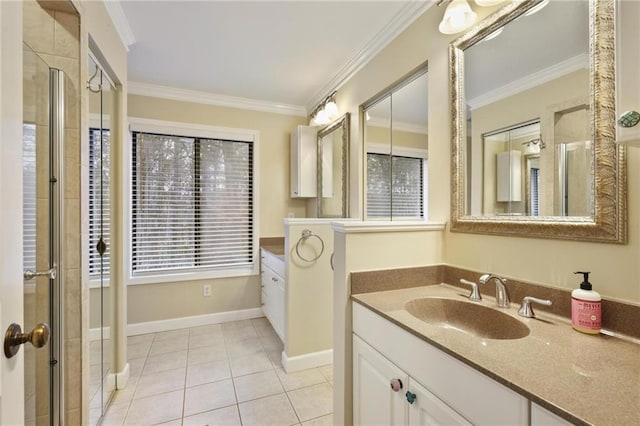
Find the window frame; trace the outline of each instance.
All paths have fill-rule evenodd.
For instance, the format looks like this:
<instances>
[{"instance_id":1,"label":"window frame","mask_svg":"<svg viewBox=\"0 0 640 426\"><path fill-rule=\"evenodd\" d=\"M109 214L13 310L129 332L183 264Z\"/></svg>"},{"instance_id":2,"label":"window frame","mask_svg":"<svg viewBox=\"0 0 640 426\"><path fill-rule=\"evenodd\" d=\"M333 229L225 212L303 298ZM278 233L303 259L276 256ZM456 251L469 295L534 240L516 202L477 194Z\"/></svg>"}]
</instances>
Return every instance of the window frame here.
<instances>
[{"instance_id":1,"label":"window frame","mask_svg":"<svg viewBox=\"0 0 640 426\"><path fill-rule=\"evenodd\" d=\"M152 284L199 280L217 278L227 278L259 275L259 202L260 198L259 183L259 132L255 130L210 126L186 123L130 117L129 122L129 146L126 152L127 158L126 165L125 180L127 188L124 192L123 204L125 208L125 236L126 240L123 264L126 268L126 285ZM206 139L220 139L252 143L252 155L253 171L252 175L253 191L253 219L252 264L245 266L221 267L204 270L175 271L137 273L134 277L132 268L133 256L132 236L133 228L132 206L133 186L132 172L133 166L133 132L152 133Z\"/></svg>"}]
</instances>

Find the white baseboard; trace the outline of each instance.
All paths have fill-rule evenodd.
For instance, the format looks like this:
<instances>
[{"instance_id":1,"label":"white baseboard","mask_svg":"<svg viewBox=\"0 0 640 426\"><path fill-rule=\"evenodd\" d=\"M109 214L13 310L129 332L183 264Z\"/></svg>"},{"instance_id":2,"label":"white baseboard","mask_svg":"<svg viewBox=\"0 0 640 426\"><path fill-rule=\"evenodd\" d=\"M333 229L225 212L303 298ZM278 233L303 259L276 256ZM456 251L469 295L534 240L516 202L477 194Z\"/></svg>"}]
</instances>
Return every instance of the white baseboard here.
<instances>
[{"instance_id":1,"label":"white baseboard","mask_svg":"<svg viewBox=\"0 0 640 426\"><path fill-rule=\"evenodd\" d=\"M126 363L124 368L122 371L115 374L115 378L114 389L124 389L127 385L130 373L129 367L129 363ZM111 374L108 376L112 376Z\"/></svg>"},{"instance_id":2,"label":"white baseboard","mask_svg":"<svg viewBox=\"0 0 640 426\"><path fill-rule=\"evenodd\" d=\"M289 357L284 350L282 353L282 363L286 372L289 373L325 365L332 364L333 362L333 349L310 353L297 356Z\"/></svg>"},{"instance_id":3,"label":"white baseboard","mask_svg":"<svg viewBox=\"0 0 640 426\"><path fill-rule=\"evenodd\" d=\"M263 317L264 315L262 308L253 308L249 309L224 312L194 316L162 320L138 323L128 324L127 329L127 335L129 336L181 329L184 328L215 324Z\"/></svg>"},{"instance_id":4,"label":"white baseboard","mask_svg":"<svg viewBox=\"0 0 640 426\"><path fill-rule=\"evenodd\" d=\"M117 378L117 374L109 373L106 377L105 383L104 385L104 389L106 392L110 392L116 390L116 386L117 386L116 382Z\"/></svg>"}]
</instances>

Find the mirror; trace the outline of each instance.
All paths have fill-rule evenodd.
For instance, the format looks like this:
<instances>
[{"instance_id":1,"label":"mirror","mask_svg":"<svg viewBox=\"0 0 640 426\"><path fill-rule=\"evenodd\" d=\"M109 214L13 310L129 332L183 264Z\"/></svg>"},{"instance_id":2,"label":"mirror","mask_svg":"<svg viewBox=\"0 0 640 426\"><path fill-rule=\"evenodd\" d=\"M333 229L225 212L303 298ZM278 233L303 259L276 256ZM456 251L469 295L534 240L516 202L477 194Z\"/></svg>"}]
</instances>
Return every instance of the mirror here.
<instances>
[{"instance_id":1,"label":"mirror","mask_svg":"<svg viewBox=\"0 0 640 426\"><path fill-rule=\"evenodd\" d=\"M340 118L318 132L317 141L317 195L317 213L319 218L348 218L348 154L349 148L350 114L346 113Z\"/></svg>"},{"instance_id":2,"label":"mirror","mask_svg":"<svg viewBox=\"0 0 640 426\"><path fill-rule=\"evenodd\" d=\"M365 220L426 220L427 207L426 203L428 142L427 129L427 68L425 63L401 79L362 106L362 120L364 124L365 178Z\"/></svg>"},{"instance_id":3,"label":"mirror","mask_svg":"<svg viewBox=\"0 0 640 426\"><path fill-rule=\"evenodd\" d=\"M626 170L625 149L615 144L614 75L615 58L614 0L550 2L540 10L541 0L527 0L508 4L450 45L453 124L452 133L452 231L621 243L626 242Z\"/></svg>"}]
</instances>

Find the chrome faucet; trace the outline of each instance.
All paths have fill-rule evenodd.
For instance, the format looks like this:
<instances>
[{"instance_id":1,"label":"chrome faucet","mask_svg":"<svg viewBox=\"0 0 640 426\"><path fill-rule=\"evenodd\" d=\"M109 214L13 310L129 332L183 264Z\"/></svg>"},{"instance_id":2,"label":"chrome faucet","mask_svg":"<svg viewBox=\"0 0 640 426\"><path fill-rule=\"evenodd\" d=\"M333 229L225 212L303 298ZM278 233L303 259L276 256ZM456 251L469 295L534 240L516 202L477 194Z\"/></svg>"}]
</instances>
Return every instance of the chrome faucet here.
<instances>
[{"instance_id":1,"label":"chrome faucet","mask_svg":"<svg viewBox=\"0 0 640 426\"><path fill-rule=\"evenodd\" d=\"M506 284L507 280L492 274L484 274L478 279L481 284L487 284L491 279L495 279L496 293L496 302L498 307L505 308L510 308L510 300L507 291Z\"/></svg>"}]
</instances>

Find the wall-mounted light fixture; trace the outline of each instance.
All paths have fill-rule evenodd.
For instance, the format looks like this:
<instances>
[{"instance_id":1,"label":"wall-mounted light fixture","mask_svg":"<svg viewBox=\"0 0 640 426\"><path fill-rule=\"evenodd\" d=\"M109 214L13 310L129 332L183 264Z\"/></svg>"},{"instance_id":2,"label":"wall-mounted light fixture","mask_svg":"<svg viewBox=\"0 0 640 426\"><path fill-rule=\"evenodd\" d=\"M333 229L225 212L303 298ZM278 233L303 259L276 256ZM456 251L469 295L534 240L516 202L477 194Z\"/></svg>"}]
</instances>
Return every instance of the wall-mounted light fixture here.
<instances>
[{"instance_id":1,"label":"wall-mounted light fixture","mask_svg":"<svg viewBox=\"0 0 640 426\"><path fill-rule=\"evenodd\" d=\"M467 0L439 0L437 6L447 5L443 18L439 25L439 31L444 34L455 34L463 31L469 28L475 23L477 16L473 11ZM496 5L505 1L506 0L475 0L475 2L478 6L485 7Z\"/></svg>"},{"instance_id":2,"label":"wall-mounted light fixture","mask_svg":"<svg viewBox=\"0 0 640 426\"><path fill-rule=\"evenodd\" d=\"M325 125L330 123L340 115L339 110L335 101L335 96L337 92L335 91L329 95L321 102L316 107L311 114L311 118L310 123L311 126L318 126Z\"/></svg>"},{"instance_id":3,"label":"wall-mounted light fixture","mask_svg":"<svg viewBox=\"0 0 640 426\"><path fill-rule=\"evenodd\" d=\"M541 149L544 149L546 146L544 142L540 136L539 138L533 139L526 142L523 142L522 145L525 145L524 154L527 155L539 154Z\"/></svg>"}]
</instances>

